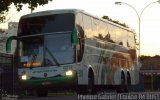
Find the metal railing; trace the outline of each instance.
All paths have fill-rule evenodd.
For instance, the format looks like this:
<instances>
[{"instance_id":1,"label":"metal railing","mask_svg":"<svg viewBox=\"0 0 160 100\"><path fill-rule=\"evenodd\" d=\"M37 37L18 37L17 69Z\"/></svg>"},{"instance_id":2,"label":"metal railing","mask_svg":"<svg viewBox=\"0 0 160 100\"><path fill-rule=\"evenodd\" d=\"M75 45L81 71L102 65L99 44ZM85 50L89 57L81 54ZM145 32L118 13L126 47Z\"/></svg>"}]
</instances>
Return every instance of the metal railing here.
<instances>
[{"instance_id":1,"label":"metal railing","mask_svg":"<svg viewBox=\"0 0 160 100\"><path fill-rule=\"evenodd\" d=\"M18 83L17 69L14 65L14 60L15 60L14 56L10 54L0 53L0 98L3 95L13 95L21 93L23 91L20 87Z\"/></svg>"}]
</instances>

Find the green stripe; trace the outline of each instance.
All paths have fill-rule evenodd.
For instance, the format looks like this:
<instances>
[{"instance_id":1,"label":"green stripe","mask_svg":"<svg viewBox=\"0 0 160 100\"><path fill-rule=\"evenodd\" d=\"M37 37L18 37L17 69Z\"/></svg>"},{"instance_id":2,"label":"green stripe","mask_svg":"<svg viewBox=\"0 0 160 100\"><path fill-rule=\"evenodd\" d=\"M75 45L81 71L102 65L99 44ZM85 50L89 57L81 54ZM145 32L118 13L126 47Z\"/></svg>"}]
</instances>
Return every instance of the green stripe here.
<instances>
[{"instance_id":1,"label":"green stripe","mask_svg":"<svg viewBox=\"0 0 160 100\"><path fill-rule=\"evenodd\" d=\"M62 76L58 77L53 77L47 78L35 79L31 79L24 81L25 80L21 81L23 80L20 81L22 87L25 88L34 88L43 87L44 85L42 85L44 82L49 82L50 84L49 85L45 85L45 86L55 86L53 87L57 86L61 86L76 85L78 83L77 80L77 76L69 77L65 76Z\"/></svg>"},{"instance_id":2,"label":"green stripe","mask_svg":"<svg viewBox=\"0 0 160 100\"><path fill-rule=\"evenodd\" d=\"M11 46L12 40L16 40L17 37L16 36L12 36L8 38L6 42L6 52L9 53L11 52Z\"/></svg>"}]
</instances>

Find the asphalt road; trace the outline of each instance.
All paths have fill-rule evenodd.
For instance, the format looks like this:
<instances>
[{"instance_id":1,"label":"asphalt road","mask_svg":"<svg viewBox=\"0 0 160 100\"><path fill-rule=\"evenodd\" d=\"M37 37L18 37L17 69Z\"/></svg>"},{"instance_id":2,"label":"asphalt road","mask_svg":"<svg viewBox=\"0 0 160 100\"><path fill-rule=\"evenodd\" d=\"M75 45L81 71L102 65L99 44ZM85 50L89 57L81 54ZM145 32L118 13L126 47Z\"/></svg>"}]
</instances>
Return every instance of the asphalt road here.
<instances>
[{"instance_id":1,"label":"asphalt road","mask_svg":"<svg viewBox=\"0 0 160 100\"><path fill-rule=\"evenodd\" d=\"M18 98L18 100L78 100L77 96L50 96L48 97L28 97L22 98Z\"/></svg>"},{"instance_id":2,"label":"asphalt road","mask_svg":"<svg viewBox=\"0 0 160 100\"><path fill-rule=\"evenodd\" d=\"M18 100L78 100L78 98L76 97L78 97L76 93L68 92L70 93L65 92L67 93L49 93L47 97L43 97L29 96L23 96L18 98Z\"/></svg>"},{"instance_id":3,"label":"asphalt road","mask_svg":"<svg viewBox=\"0 0 160 100\"><path fill-rule=\"evenodd\" d=\"M37 97L36 96L34 97L35 96L30 97L32 96L28 97L30 96L24 97L20 97L17 99L1 99L4 100L160 100L160 92L136 92L122 93L118 93L118 94L114 92L103 92L93 95L80 95L80 94L78 95L74 93L68 94L53 94L46 97Z\"/></svg>"},{"instance_id":4,"label":"asphalt road","mask_svg":"<svg viewBox=\"0 0 160 100\"><path fill-rule=\"evenodd\" d=\"M85 95L73 93L59 93L57 94L48 94L50 95L46 97L42 97L30 96L23 96L18 98L18 100L99 100L106 99L106 96L108 96L107 98L109 98L106 100L112 100L113 99L114 100L115 96L116 98L116 93L110 93L103 95L102 95L99 93L92 95ZM108 94L111 95L109 94L113 94L113 95L109 97L108 95ZM102 97L104 97L105 95L105 98Z\"/></svg>"}]
</instances>

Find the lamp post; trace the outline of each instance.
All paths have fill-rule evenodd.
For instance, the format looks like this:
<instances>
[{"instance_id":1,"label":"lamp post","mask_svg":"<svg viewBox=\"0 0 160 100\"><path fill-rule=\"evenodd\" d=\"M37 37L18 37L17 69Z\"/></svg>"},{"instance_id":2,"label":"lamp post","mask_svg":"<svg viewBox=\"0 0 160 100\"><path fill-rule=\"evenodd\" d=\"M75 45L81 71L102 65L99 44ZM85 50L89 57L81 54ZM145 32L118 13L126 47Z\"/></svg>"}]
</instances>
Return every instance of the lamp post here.
<instances>
[{"instance_id":1,"label":"lamp post","mask_svg":"<svg viewBox=\"0 0 160 100\"><path fill-rule=\"evenodd\" d=\"M32 1L30 1L30 5L31 13L33 13L32 5Z\"/></svg>"},{"instance_id":2,"label":"lamp post","mask_svg":"<svg viewBox=\"0 0 160 100\"><path fill-rule=\"evenodd\" d=\"M136 12L138 19L138 24L139 30L138 28L139 36L139 59L140 57L140 52L141 54L140 49L140 45L141 47L140 42L140 33L141 29L140 31L141 27L141 17L145 9L152 4L157 3L157 2L160 3L160 0L156 1L150 3L143 8L140 14L138 14L138 11L131 5L127 3L121 2L115 2L116 5L120 5L124 4L129 6Z\"/></svg>"}]
</instances>

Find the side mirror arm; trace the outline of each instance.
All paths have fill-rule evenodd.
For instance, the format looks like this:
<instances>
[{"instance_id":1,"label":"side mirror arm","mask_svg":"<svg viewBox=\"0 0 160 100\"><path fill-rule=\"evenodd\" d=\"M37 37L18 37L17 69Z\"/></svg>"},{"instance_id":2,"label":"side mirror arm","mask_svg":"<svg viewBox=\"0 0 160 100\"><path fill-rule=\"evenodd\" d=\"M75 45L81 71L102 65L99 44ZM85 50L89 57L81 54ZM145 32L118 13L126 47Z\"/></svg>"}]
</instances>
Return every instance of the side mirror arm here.
<instances>
[{"instance_id":1,"label":"side mirror arm","mask_svg":"<svg viewBox=\"0 0 160 100\"><path fill-rule=\"evenodd\" d=\"M12 40L17 40L17 36L12 36L8 38L6 42L6 53L11 53L11 46Z\"/></svg>"}]
</instances>

